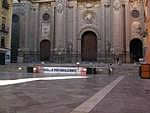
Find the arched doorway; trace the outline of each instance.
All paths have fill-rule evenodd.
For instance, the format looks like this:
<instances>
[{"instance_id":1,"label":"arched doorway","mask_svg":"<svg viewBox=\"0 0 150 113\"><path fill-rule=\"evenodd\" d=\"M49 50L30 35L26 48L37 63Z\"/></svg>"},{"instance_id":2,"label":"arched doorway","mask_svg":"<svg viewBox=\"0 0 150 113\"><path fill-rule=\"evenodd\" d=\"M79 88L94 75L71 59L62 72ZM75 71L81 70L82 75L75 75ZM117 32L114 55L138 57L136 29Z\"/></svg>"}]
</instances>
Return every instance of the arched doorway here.
<instances>
[{"instance_id":1,"label":"arched doorway","mask_svg":"<svg viewBox=\"0 0 150 113\"><path fill-rule=\"evenodd\" d=\"M82 61L96 61L97 59L97 37L95 33L91 31L89 31L85 32L82 36L81 43L81 57Z\"/></svg>"},{"instance_id":2,"label":"arched doorway","mask_svg":"<svg viewBox=\"0 0 150 113\"><path fill-rule=\"evenodd\" d=\"M17 61L18 51L19 45L20 31L20 19L18 15L14 14L13 13L12 20L12 30L11 34L12 32L11 37L12 35L11 44L11 61L12 63L16 63Z\"/></svg>"},{"instance_id":3,"label":"arched doorway","mask_svg":"<svg viewBox=\"0 0 150 113\"><path fill-rule=\"evenodd\" d=\"M143 58L143 45L141 40L139 39L133 39L130 43L130 59L132 63L135 62L139 62L139 58Z\"/></svg>"},{"instance_id":4,"label":"arched doorway","mask_svg":"<svg viewBox=\"0 0 150 113\"><path fill-rule=\"evenodd\" d=\"M40 43L40 60L43 61L49 61L50 53L50 41L48 40L42 40Z\"/></svg>"}]
</instances>

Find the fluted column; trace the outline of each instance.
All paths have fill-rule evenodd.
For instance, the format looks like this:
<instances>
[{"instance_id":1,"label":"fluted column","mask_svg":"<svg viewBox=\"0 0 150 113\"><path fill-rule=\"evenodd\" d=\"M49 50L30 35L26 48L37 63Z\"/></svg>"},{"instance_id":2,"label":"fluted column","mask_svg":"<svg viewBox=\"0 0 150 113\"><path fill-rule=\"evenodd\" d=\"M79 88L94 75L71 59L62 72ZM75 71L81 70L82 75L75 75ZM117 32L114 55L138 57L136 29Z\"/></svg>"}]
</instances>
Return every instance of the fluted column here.
<instances>
[{"instance_id":1,"label":"fluted column","mask_svg":"<svg viewBox=\"0 0 150 113\"><path fill-rule=\"evenodd\" d=\"M117 55L119 55L121 51L120 52L121 46L121 20L122 22L121 17L121 4L119 0L115 0L113 3L113 18L112 27L113 31L112 29L113 34L112 32L113 37L112 41L113 39L113 43L114 53Z\"/></svg>"},{"instance_id":2,"label":"fluted column","mask_svg":"<svg viewBox=\"0 0 150 113\"><path fill-rule=\"evenodd\" d=\"M65 26L66 22L66 0L56 0L56 14L55 18L56 16L55 21L55 47L59 49L61 48L65 48L66 37L65 39L66 35L66 24Z\"/></svg>"}]
</instances>

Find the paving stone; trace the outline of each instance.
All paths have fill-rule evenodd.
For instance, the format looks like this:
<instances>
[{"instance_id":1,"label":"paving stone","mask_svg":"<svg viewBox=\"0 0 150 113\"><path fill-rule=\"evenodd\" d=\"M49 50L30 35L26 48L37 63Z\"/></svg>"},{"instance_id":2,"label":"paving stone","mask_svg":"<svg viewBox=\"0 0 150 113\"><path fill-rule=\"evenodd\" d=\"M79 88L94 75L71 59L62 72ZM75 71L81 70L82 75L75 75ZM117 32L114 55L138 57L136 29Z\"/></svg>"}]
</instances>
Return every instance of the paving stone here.
<instances>
[{"instance_id":1,"label":"paving stone","mask_svg":"<svg viewBox=\"0 0 150 113\"><path fill-rule=\"evenodd\" d=\"M116 79L119 75L115 74L111 76L107 75L92 75L87 79L77 79L65 80L43 81L37 81L20 84L5 86L0 86L0 113L71 113L73 110L106 86ZM146 79L142 79L137 75L133 75L131 76L127 75L118 85L113 88L111 92L108 93L102 101L95 106L89 113L149 113L150 109L150 97L149 93L150 89L150 80ZM37 77L32 74L28 75L28 74L19 75L18 73L0 73L0 80L5 79L27 78L28 77ZM39 75L42 76L44 75ZM79 113L81 112L76 112Z\"/></svg>"}]
</instances>

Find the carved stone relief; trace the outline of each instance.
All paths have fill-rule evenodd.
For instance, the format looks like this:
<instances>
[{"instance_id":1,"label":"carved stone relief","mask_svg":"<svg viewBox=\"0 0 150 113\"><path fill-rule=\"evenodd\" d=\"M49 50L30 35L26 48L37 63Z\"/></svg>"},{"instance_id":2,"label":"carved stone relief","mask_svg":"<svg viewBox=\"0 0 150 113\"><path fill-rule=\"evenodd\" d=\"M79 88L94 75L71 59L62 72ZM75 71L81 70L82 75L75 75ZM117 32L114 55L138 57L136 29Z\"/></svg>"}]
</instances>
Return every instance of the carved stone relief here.
<instances>
[{"instance_id":1,"label":"carved stone relief","mask_svg":"<svg viewBox=\"0 0 150 113\"><path fill-rule=\"evenodd\" d=\"M42 24L41 22L42 32L42 37L48 37L50 33L50 23L47 23L43 22Z\"/></svg>"},{"instance_id":2,"label":"carved stone relief","mask_svg":"<svg viewBox=\"0 0 150 113\"><path fill-rule=\"evenodd\" d=\"M142 31L142 27L140 23L135 21L136 22L133 22L131 27L132 35L132 39L134 37L135 38L140 37L140 35Z\"/></svg>"},{"instance_id":3,"label":"carved stone relief","mask_svg":"<svg viewBox=\"0 0 150 113\"><path fill-rule=\"evenodd\" d=\"M95 12L89 11L85 11L83 14L83 20L88 24L93 24L94 20L95 20L95 16L96 16Z\"/></svg>"}]
</instances>

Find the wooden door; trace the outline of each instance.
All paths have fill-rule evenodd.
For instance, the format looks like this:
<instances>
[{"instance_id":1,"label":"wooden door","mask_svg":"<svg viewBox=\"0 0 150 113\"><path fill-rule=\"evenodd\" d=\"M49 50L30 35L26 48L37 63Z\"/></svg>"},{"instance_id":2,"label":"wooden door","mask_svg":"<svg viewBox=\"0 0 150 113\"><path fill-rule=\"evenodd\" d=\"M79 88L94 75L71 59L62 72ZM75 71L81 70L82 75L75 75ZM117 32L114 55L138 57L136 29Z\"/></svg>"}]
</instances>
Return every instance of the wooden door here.
<instances>
[{"instance_id":1,"label":"wooden door","mask_svg":"<svg viewBox=\"0 0 150 113\"><path fill-rule=\"evenodd\" d=\"M81 53L82 61L96 61L97 59L97 38L95 34L96 33L94 33L90 31L86 32L85 32L82 37L81 44Z\"/></svg>"},{"instance_id":2,"label":"wooden door","mask_svg":"<svg viewBox=\"0 0 150 113\"><path fill-rule=\"evenodd\" d=\"M134 62L139 62L139 58L143 58L143 47L142 43L140 39L133 39L130 43L130 56L132 64Z\"/></svg>"},{"instance_id":3,"label":"wooden door","mask_svg":"<svg viewBox=\"0 0 150 113\"><path fill-rule=\"evenodd\" d=\"M50 41L48 40L43 40L42 42L41 40L40 47L40 60L43 61L49 61L50 55Z\"/></svg>"}]
</instances>

